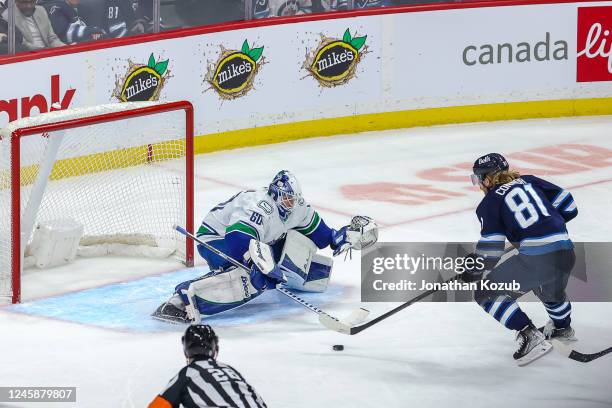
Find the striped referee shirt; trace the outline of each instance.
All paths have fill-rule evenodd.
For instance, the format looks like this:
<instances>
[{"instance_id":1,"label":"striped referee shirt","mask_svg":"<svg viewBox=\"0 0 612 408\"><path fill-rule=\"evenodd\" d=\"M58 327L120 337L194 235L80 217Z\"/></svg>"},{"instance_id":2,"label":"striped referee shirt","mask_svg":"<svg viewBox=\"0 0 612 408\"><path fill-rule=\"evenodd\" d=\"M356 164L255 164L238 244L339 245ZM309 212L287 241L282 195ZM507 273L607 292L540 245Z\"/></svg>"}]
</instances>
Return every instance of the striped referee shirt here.
<instances>
[{"instance_id":1,"label":"striped referee shirt","mask_svg":"<svg viewBox=\"0 0 612 408\"><path fill-rule=\"evenodd\" d=\"M169 383L165 390L152 401L148 408L177 408L181 406L187 408L266 408L265 402L237 371L230 366L211 359L200 359L192 362L181 370Z\"/></svg>"}]
</instances>

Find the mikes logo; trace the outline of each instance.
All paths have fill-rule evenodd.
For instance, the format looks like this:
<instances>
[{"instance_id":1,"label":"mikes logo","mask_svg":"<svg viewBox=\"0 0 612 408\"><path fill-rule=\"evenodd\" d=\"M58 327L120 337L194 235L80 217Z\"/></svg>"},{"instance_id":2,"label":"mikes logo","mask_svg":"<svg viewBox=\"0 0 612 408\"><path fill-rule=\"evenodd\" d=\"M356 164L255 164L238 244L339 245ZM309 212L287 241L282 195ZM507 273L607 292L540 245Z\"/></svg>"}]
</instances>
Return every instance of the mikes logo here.
<instances>
[{"instance_id":1,"label":"mikes logo","mask_svg":"<svg viewBox=\"0 0 612 408\"><path fill-rule=\"evenodd\" d=\"M122 77L117 78L115 91L112 93L116 98L122 102L153 101L157 101L169 74L168 68L169 60L161 61L156 62L153 53L149 57L147 65L133 63L132 61L128 60L129 67L126 74Z\"/></svg>"},{"instance_id":2,"label":"mikes logo","mask_svg":"<svg viewBox=\"0 0 612 408\"><path fill-rule=\"evenodd\" d=\"M76 91L75 89L68 89L61 94L60 75L52 75L50 80L51 84L50 89L50 99L42 94L36 94L19 98L0 100L0 113L5 112L8 116L8 122L31 116L34 113L45 113L49 111L60 110L67 109L70 105ZM59 110L51 106L57 103L61 105Z\"/></svg>"},{"instance_id":3,"label":"mikes logo","mask_svg":"<svg viewBox=\"0 0 612 408\"><path fill-rule=\"evenodd\" d=\"M610 36L612 29L612 6L604 6L600 7L578 7L577 51L577 82L612 81L612 36Z\"/></svg>"},{"instance_id":4,"label":"mikes logo","mask_svg":"<svg viewBox=\"0 0 612 408\"><path fill-rule=\"evenodd\" d=\"M240 51L234 50L228 50L221 47L221 54L216 63L210 65L206 76L206 80L222 99L233 99L241 97L247 94L253 87L254 80L261 66L265 63L265 59L262 55L265 47L250 48L247 40L245 40Z\"/></svg>"},{"instance_id":5,"label":"mikes logo","mask_svg":"<svg viewBox=\"0 0 612 408\"><path fill-rule=\"evenodd\" d=\"M318 81L321 86L328 87L333 87L344 84L351 80L355 75L356 68L362 57L367 51L367 46L364 47L367 36L357 37L352 37L347 27L342 40L334 38L323 38L319 46L312 52L308 54L303 67Z\"/></svg>"}]
</instances>

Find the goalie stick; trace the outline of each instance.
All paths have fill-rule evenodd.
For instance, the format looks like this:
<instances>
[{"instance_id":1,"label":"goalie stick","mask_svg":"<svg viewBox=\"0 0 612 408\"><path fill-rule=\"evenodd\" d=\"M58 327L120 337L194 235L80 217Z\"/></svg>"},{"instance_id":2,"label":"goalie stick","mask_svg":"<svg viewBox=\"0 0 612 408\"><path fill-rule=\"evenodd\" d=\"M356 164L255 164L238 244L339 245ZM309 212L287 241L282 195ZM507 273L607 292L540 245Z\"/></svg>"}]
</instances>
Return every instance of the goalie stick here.
<instances>
[{"instance_id":1,"label":"goalie stick","mask_svg":"<svg viewBox=\"0 0 612 408\"><path fill-rule=\"evenodd\" d=\"M341 320L327 313L321 309L313 305L286 289L278 286L277 285L276 290L284 295L318 315L320 323L329 328L328 324L333 321L334 327L333 331L337 327L343 330L349 330L352 326L364 322L370 312L363 308L354 310L346 319ZM203 241L180 226L176 225L173 227L180 233L190 238L207 249L231 263L231 264L250 273L250 269L218 249Z\"/></svg>"},{"instance_id":2,"label":"goalie stick","mask_svg":"<svg viewBox=\"0 0 612 408\"><path fill-rule=\"evenodd\" d=\"M590 362L612 352L612 346L606 349L595 353L582 353L572 349L572 348L557 339L552 339L551 341L555 350L566 357L575 361L585 363Z\"/></svg>"}]
</instances>

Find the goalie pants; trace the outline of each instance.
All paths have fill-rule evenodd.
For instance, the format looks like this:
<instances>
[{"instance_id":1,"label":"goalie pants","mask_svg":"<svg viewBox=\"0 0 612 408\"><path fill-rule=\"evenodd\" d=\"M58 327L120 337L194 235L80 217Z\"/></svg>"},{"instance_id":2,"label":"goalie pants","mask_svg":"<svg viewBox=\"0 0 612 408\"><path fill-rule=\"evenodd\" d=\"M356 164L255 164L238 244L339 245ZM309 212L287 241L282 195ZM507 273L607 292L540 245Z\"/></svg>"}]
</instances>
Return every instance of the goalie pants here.
<instances>
[{"instance_id":1,"label":"goalie pants","mask_svg":"<svg viewBox=\"0 0 612 408\"><path fill-rule=\"evenodd\" d=\"M519 297L531 291L542 301L551 319L557 328L569 326L571 321L571 304L567 299L565 291L569 277L575 263L575 254L572 248L539 255L531 255L519 254L512 257L495 268L488 274L474 294L475 299L484 310L506 327L513 330L520 330L532 322L515 302ZM515 281L521 287L517 291L492 289L499 284L508 287Z\"/></svg>"},{"instance_id":2,"label":"goalie pants","mask_svg":"<svg viewBox=\"0 0 612 408\"><path fill-rule=\"evenodd\" d=\"M203 246L202 244L197 245L197 249L200 255L207 263L211 271L226 271L233 268L232 264L223 258ZM224 238L214 239L205 242L208 244L224 253L229 253ZM271 244L275 260L278 262L285 241L284 239L280 239Z\"/></svg>"},{"instance_id":3,"label":"goalie pants","mask_svg":"<svg viewBox=\"0 0 612 408\"><path fill-rule=\"evenodd\" d=\"M232 264L223 258L211 251L202 245L197 245L197 249L200 255L207 263L211 271L215 271L226 270L233 268ZM221 239L212 240L205 242L208 244L224 253L228 252L226 245L225 240L221 238Z\"/></svg>"}]
</instances>

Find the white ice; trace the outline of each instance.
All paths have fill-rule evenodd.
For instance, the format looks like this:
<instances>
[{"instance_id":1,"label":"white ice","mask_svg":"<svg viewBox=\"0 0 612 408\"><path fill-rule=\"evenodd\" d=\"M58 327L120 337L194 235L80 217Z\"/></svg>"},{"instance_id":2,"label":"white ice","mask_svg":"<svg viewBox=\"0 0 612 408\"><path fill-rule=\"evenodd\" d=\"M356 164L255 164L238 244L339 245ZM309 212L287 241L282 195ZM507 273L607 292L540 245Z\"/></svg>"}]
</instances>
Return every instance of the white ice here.
<instances>
[{"instance_id":1,"label":"white ice","mask_svg":"<svg viewBox=\"0 0 612 408\"><path fill-rule=\"evenodd\" d=\"M220 360L236 366L272 407L443 407L461 405L476 407L612 407L612 355L585 365L552 353L522 369L513 364L514 336L473 303L419 303L356 336L346 336L323 329L312 314L305 310L266 319L219 326ZM480 154L496 151L507 154L567 143L612 148L612 117L501 122L398 130L314 139L200 155L196 159L196 219L238 190L266 185L278 169L289 168L299 177L305 198L316 207L329 225L341 226L355 213L370 215L381 223L380 241L470 241L478 238L479 226L473 212L482 194L465 188L469 182L466 171L465 183L428 181L416 175L422 170L473 161ZM31 315L10 306L0 308L0 386L77 386L77 404L47 404L43 406L114 407L145 407L184 364L180 340L183 327L171 326L161 331L120 330ZM175 262L115 258L79 260L69 267L25 272L23 294L28 301L123 281L131 281L180 269ZM582 171L546 176L552 181L572 189L581 214L567 227L576 240L607 241L612 231L610 211L612 202L610 166L585 167ZM370 183L427 184L440 189L462 193L445 200L418 205L349 199L339 191L342 186ZM573 321L582 351L590 352L609 347L612 342L612 303L574 303ZM332 314L343 315L360 305L359 257L346 261L335 259L334 285L342 294L335 298L320 296L320 305ZM521 305L538 326L548 320L542 306L534 302ZM260 314L288 305L271 293L263 306L255 309ZM366 305L375 317L396 304L372 303ZM344 344L344 352L331 351L333 344ZM170 295L172 286L159 290Z\"/></svg>"}]
</instances>

